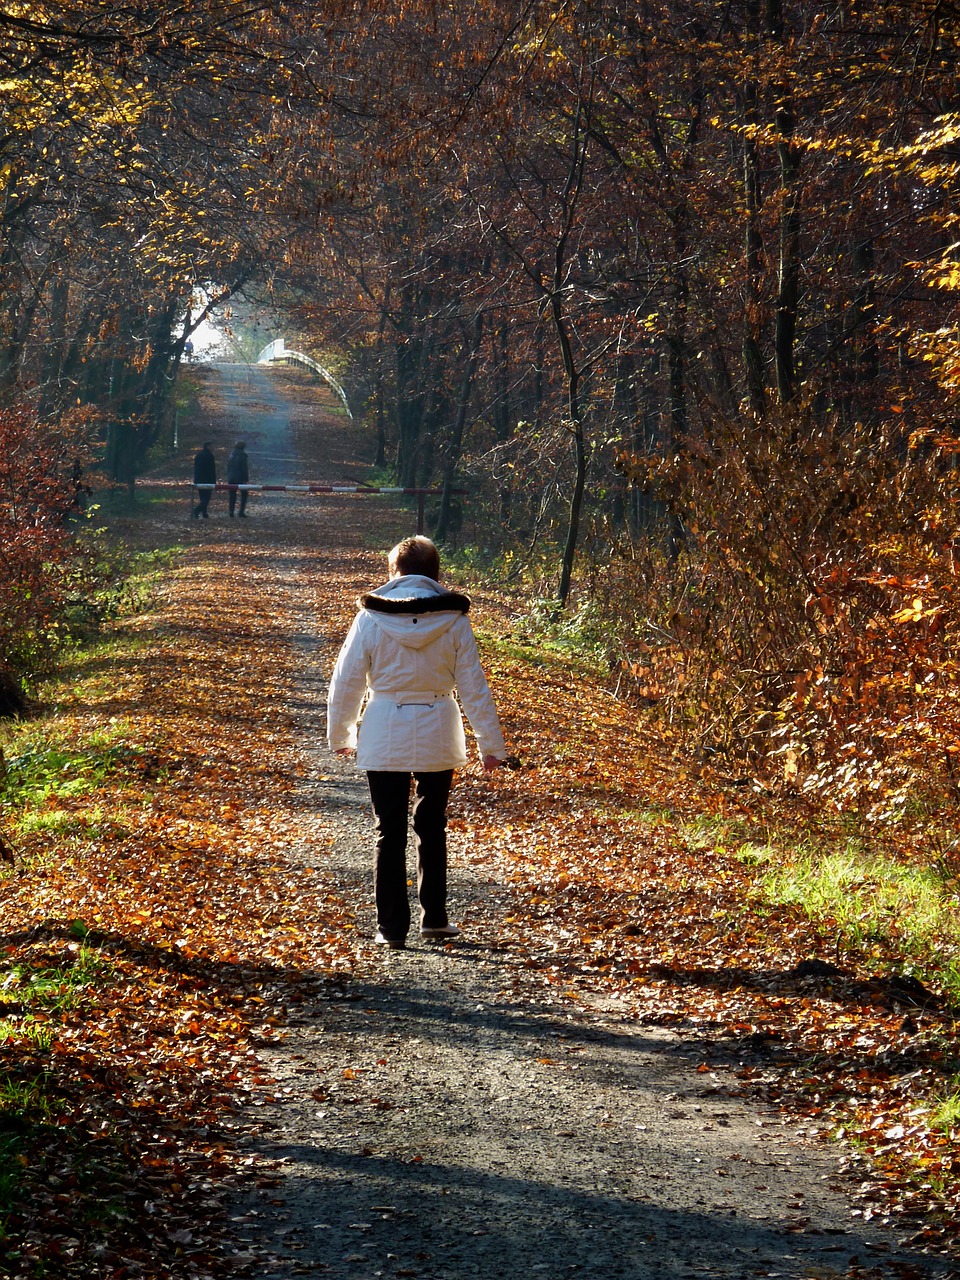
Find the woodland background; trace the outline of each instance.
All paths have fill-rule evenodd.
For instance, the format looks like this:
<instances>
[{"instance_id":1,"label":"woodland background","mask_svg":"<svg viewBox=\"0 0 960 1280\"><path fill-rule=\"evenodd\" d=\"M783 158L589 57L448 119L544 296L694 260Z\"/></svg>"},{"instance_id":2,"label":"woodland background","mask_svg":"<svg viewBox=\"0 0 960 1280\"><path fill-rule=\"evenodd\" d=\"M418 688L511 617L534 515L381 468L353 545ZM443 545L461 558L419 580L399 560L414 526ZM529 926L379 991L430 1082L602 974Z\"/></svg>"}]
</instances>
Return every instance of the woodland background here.
<instances>
[{"instance_id":1,"label":"woodland background","mask_svg":"<svg viewBox=\"0 0 960 1280\"><path fill-rule=\"evenodd\" d=\"M378 469L402 483L443 486L431 531L532 592L531 629L588 648L619 695L648 707L706 761L762 786L787 786L867 820L940 819L957 800L957 502L959 10L938 0L869 5L768 0L548 3L187 0L109 5L85 0L0 9L4 109L0 154L0 356L2 515L0 656L11 710L82 619L96 559L71 513L84 504L91 463L126 484L171 446L184 344L210 311L226 317L238 345L279 329L335 369L378 438ZM469 488L468 524L450 489Z\"/></svg>"}]
</instances>

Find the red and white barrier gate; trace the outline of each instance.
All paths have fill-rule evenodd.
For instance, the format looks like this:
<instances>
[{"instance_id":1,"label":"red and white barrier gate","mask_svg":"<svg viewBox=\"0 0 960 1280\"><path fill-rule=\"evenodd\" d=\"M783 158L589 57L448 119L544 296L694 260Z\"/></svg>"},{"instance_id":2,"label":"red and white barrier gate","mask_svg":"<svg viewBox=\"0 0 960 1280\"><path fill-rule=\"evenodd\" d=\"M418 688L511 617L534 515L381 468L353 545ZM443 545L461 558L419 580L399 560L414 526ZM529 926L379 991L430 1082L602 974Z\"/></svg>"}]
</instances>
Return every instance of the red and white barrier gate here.
<instances>
[{"instance_id":1,"label":"red and white barrier gate","mask_svg":"<svg viewBox=\"0 0 960 1280\"><path fill-rule=\"evenodd\" d=\"M425 498L442 496L444 490L435 488L410 488L398 486L374 486L362 484L315 483L302 485L290 484L230 484L223 482L198 484L182 481L137 480L137 487L161 487L199 489L215 491L282 492L317 495L342 494L355 493L359 494L416 496L418 500L417 532L421 535L424 531ZM449 490L452 494L463 495L467 490L458 488Z\"/></svg>"}]
</instances>

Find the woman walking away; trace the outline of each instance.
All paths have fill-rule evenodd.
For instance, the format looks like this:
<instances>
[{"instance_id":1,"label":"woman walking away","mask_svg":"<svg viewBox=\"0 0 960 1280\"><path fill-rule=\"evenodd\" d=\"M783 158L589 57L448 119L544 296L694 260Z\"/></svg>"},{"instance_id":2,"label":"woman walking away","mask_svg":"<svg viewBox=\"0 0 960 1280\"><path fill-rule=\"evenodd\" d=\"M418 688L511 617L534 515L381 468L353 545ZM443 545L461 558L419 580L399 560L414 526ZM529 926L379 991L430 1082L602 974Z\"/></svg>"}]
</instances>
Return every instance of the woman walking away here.
<instances>
[{"instance_id":1,"label":"woman walking away","mask_svg":"<svg viewBox=\"0 0 960 1280\"><path fill-rule=\"evenodd\" d=\"M485 771L497 768L508 755L467 614L469 598L439 586L440 564L437 548L429 539L419 536L402 540L388 555L389 582L359 600L360 607L337 659L328 694L328 741L338 755L356 754L357 766L367 771L376 831L374 886L378 922L377 943L402 950L411 922L406 873L407 822L411 783L414 779L413 815L421 937L440 940L459 937L460 929L448 921L446 901L446 809L455 769L467 764L466 741L456 693L474 731Z\"/></svg>"}]
</instances>

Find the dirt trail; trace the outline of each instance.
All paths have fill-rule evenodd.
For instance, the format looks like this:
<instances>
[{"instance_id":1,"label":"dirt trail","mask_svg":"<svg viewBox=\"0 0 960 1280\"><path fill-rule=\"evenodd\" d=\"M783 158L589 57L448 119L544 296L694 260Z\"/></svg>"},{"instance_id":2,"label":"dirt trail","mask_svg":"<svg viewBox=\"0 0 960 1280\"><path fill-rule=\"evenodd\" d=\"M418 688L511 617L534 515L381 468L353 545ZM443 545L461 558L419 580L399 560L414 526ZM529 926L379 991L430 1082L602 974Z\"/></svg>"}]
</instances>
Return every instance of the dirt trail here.
<instances>
[{"instance_id":1,"label":"dirt trail","mask_svg":"<svg viewBox=\"0 0 960 1280\"><path fill-rule=\"evenodd\" d=\"M224 415L236 424L238 439L243 437L252 455L256 457L262 476L277 484L295 483L303 478L300 473L301 460L292 437L288 404L275 388L268 371L257 366L233 363L218 365Z\"/></svg>"},{"instance_id":2,"label":"dirt trail","mask_svg":"<svg viewBox=\"0 0 960 1280\"><path fill-rule=\"evenodd\" d=\"M451 915L465 924L465 940L447 947L414 944L405 953L383 952L372 944L366 792L360 775L322 749L324 680L344 622L318 613L312 584L318 571L343 575L346 597L358 586L340 554L363 543L357 505L254 504L248 529L250 566L270 572L271 608L283 610L300 678L290 705L290 766L303 768L303 783L287 805L288 859L315 868L329 891L353 905L359 955L352 975L298 1009L282 1043L260 1049L265 1081L239 1119L237 1135L259 1174L259 1188L238 1195L231 1209L237 1274L268 1280L329 1275L345 1280L401 1276L448 1280L495 1274L649 1277L937 1277L957 1274L947 1262L915 1253L892 1233L852 1217L832 1151L806 1142L791 1123L728 1089L729 1079L704 1070L695 1038L641 1026L618 1004L552 987L524 962L547 947L545 940L500 928L513 911L512 894L482 850L452 842ZM289 450L291 476L350 465L334 432L296 461L306 436L292 427L280 394L225 374L219 431L248 440L253 461ZM209 528L192 532L215 558L232 528L217 510ZM406 516L396 513L397 536L406 531ZM472 776L463 786L496 785Z\"/></svg>"}]
</instances>

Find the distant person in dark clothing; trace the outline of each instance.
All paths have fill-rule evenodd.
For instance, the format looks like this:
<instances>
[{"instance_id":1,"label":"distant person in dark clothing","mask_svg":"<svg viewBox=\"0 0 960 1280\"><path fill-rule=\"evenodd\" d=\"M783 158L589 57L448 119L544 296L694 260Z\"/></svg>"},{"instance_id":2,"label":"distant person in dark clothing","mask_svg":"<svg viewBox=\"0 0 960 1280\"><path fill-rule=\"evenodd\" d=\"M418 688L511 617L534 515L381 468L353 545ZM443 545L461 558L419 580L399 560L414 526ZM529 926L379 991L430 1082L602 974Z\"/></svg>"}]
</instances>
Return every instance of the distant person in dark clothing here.
<instances>
[{"instance_id":1,"label":"distant person in dark clothing","mask_svg":"<svg viewBox=\"0 0 960 1280\"><path fill-rule=\"evenodd\" d=\"M216 484L217 476L216 461L209 442L205 442L194 458L194 469L193 482L195 486L212 486ZM208 509L211 494L214 490L209 487L202 488L198 487L198 503L193 508L191 514L193 518L209 518Z\"/></svg>"},{"instance_id":2,"label":"distant person in dark clothing","mask_svg":"<svg viewBox=\"0 0 960 1280\"><path fill-rule=\"evenodd\" d=\"M227 484L232 486L249 484L249 462L244 442L237 442L227 459ZM239 493L239 510L237 514L241 517L245 517L248 494L248 490L231 487L229 491L229 516L234 517L236 501Z\"/></svg>"}]
</instances>

